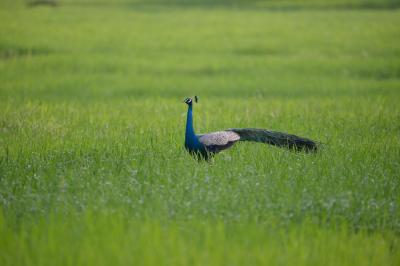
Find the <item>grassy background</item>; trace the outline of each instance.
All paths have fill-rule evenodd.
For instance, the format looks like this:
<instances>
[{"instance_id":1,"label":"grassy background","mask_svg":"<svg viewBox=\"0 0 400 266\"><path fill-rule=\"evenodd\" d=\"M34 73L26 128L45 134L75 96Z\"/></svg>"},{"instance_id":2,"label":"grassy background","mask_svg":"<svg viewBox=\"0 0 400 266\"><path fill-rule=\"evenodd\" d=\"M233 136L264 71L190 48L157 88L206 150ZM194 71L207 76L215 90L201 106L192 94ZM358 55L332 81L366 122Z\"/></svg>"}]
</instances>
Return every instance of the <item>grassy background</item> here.
<instances>
[{"instance_id":1,"label":"grassy background","mask_svg":"<svg viewBox=\"0 0 400 266\"><path fill-rule=\"evenodd\" d=\"M253 265L257 264L398 265L400 261L400 190L400 136L400 91L400 19L397 1L246 1L119 1L105 2L64 0L56 7L28 7L25 2L1 1L0 9L0 265L77 265L144 264ZM216 157L213 163L196 163L183 149L186 108L180 101L196 93L201 99L195 107L195 127L199 133L234 127L258 127L285 131L319 140L325 144L320 152L314 155L295 153L258 144L242 143Z\"/></svg>"}]
</instances>

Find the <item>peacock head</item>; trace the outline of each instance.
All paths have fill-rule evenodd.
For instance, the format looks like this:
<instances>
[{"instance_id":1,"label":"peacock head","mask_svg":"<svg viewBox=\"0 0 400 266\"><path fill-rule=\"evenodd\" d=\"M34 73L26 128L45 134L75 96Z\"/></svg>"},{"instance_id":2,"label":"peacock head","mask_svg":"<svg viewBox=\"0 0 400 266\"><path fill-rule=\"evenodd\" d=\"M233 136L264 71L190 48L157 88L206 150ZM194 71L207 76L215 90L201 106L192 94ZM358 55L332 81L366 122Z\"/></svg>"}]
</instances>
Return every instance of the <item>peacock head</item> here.
<instances>
[{"instance_id":1,"label":"peacock head","mask_svg":"<svg viewBox=\"0 0 400 266\"><path fill-rule=\"evenodd\" d=\"M190 106L194 103L193 102L192 98L188 97L190 98L186 98L184 101L184 103L185 103ZM198 98L199 97L195 96L194 99L196 103L198 102Z\"/></svg>"}]
</instances>

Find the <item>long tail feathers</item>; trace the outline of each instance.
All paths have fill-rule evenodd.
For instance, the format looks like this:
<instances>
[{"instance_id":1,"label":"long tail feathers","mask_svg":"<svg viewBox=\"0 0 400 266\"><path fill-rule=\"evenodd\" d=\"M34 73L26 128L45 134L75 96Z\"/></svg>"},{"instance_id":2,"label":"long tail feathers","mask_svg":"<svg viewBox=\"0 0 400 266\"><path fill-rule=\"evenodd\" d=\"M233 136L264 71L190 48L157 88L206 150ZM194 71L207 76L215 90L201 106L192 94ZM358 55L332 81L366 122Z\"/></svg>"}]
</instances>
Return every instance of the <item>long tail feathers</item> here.
<instances>
[{"instance_id":1,"label":"long tail feathers","mask_svg":"<svg viewBox=\"0 0 400 266\"><path fill-rule=\"evenodd\" d=\"M240 141L251 141L264 143L280 147L285 147L291 149L302 151L317 151L317 142L309 139L290 134L262 129L246 128L240 129L228 129L240 135Z\"/></svg>"}]
</instances>

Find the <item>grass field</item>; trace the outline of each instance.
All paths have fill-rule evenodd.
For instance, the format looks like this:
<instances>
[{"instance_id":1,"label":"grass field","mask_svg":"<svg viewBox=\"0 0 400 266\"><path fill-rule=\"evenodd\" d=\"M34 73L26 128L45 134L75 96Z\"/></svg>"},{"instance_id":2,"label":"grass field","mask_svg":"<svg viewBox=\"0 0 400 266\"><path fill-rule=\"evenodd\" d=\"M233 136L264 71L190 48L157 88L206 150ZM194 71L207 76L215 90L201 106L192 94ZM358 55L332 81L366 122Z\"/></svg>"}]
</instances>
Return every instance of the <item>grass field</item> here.
<instances>
[{"instance_id":1,"label":"grass field","mask_svg":"<svg viewBox=\"0 0 400 266\"><path fill-rule=\"evenodd\" d=\"M237 1L195 1L105 2L64 0L55 7L28 7L24 2L4 1L0 2L0 265L359 265L400 265L400 26L400 13L398 1L287 1L283 2ZM195 127L198 133L236 127L256 127L284 131L315 139L324 143L317 154L295 153L261 144L241 143L214 158L213 163L199 163L190 157L183 148L186 107L181 100L196 94L201 98L194 111Z\"/></svg>"}]
</instances>

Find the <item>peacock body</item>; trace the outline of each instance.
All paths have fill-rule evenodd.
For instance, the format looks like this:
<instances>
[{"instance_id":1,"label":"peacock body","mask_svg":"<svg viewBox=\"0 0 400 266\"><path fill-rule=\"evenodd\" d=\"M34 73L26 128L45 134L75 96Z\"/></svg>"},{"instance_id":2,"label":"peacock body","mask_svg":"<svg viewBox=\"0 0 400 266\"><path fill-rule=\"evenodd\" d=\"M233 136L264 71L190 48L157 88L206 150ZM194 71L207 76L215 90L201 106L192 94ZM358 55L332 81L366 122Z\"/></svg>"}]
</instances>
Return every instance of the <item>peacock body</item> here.
<instances>
[{"instance_id":1,"label":"peacock body","mask_svg":"<svg viewBox=\"0 0 400 266\"><path fill-rule=\"evenodd\" d=\"M239 141L250 141L264 143L297 151L317 151L317 143L313 140L282 132L272 131L264 129L248 128L233 128L225 130L204 134L196 134L193 125L193 100L190 98L186 98L184 102L188 105L185 138L185 147L190 153L199 157L200 158L208 159L213 155L221 151L230 148L235 143ZM197 101L197 97L195 97L196 103Z\"/></svg>"}]
</instances>

